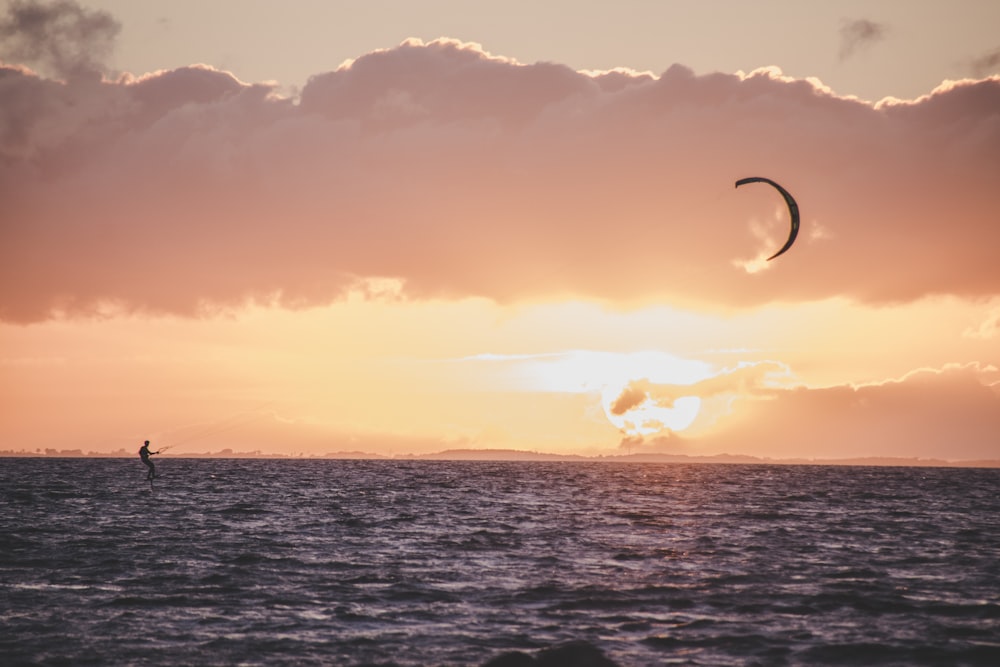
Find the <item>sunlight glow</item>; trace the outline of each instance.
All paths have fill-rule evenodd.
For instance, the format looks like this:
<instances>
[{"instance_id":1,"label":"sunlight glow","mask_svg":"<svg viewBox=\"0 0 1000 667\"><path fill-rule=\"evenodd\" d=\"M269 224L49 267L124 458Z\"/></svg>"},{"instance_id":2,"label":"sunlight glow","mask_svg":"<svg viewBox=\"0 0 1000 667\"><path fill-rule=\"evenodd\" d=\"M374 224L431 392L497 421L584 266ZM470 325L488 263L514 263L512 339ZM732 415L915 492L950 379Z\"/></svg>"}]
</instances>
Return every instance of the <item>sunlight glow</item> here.
<instances>
[{"instance_id":1,"label":"sunlight glow","mask_svg":"<svg viewBox=\"0 0 1000 667\"><path fill-rule=\"evenodd\" d=\"M684 359L659 351L643 351L628 353L580 350L574 350L561 353L526 358L522 371L532 390L576 393L585 392L601 392L610 386L620 391L631 379L644 378L656 383L693 384L712 376L712 369L709 364L701 361Z\"/></svg>"},{"instance_id":2,"label":"sunlight glow","mask_svg":"<svg viewBox=\"0 0 1000 667\"><path fill-rule=\"evenodd\" d=\"M614 426L630 435L655 433L666 429L678 431L688 428L698 415L701 407L701 399L695 396L682 396L667 406L650 398L622 414L614 414L610 406L632 380L644 379L657 384L691 385L711 377L713 373L710 365L702 361L683 359L661 351L644 351L629 353L620 353L577 350L526 359L522 370L530 389L540 391L578 393L599 393L605 415Z\"/></svg>"},{"instance_id":3,"label":"sunlight glow","mask_svg":"<svg viewBox=\"0 0 1000 667\"><path fill-rule=\"evenodd\" d=\"M612 413L610 406L619 392L610 392L601 400L608 420L619 429L628 435L651 435L667 429L671 431L681 431L690 427L699 414L702 406L702 400L696 396L684 396L676 399L670 407L663 406L650 399L620 415Z\"/></svg>"}]
</instances>

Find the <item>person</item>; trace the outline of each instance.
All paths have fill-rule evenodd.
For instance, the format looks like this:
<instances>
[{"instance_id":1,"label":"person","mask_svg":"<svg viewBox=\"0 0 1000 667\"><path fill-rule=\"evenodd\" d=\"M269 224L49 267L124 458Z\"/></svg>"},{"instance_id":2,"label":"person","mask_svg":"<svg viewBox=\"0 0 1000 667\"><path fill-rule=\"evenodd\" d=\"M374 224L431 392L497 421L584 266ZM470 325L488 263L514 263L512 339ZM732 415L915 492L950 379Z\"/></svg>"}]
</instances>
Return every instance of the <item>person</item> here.
<instances>
[{"instance_id":1,"label":"person","mask_svg":"<svg viewBox=\"0 0 1000 667\"><path fill-rule=\"evenodd\" d=\"M147 439L139 451L139 455L142 461L149 469L147 475L147 480L151 481L156 478L155 467L154 463L150 459L151 455L160 453L158 452L149 452L149 442Z\"/></svg>"}]
</instances>

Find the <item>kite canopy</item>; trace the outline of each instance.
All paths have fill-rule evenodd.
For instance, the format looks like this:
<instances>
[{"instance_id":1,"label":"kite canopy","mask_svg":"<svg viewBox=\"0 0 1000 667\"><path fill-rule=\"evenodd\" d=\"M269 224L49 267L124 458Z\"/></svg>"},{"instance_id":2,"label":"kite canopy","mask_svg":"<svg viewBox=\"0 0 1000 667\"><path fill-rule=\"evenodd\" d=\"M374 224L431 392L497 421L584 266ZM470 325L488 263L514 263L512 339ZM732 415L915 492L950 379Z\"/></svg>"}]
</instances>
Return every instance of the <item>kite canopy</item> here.
<instances>
[{"instance_id":1,"label":"kite canopy","mask_svg":"<svg viewBox=\"0 0 1000 667\"><path fill-rule=\"evenodd\" d=\"M791 227L789 236L786 242L775 254L768 258L768 261L772 260L785 252L791 247L795 240L799 229L800 219L798 206L791 194L780 185L773 180L763 177L750 177L740 179L735 182L735 187L737 188L745 184L759 182L767 183L779 191L783 197L788 207L791 221Z\"/></svg>"}]
</instances>

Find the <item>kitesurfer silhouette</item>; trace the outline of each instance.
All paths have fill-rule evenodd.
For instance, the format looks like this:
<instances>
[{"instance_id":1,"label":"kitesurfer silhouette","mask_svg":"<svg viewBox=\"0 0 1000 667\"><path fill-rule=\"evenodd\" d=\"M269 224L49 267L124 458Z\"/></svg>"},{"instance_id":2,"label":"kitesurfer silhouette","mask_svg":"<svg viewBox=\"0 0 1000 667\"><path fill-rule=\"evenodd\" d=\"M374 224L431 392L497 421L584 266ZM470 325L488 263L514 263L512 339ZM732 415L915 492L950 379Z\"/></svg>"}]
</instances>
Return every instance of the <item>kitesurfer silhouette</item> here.
<instances>
[{"instance_id":1,"label":"kitesurfer silhouette","mask_svg":"<svg viewBox=\"0 0 1000 667\"><path fill-rule=\"evenodd\" d=\"M158 452L149 452L149 442L147 439L138 452L142 461L149 469L147 475L147 480L151 481L157 477L154 464L150 459L151 455L160 453Z\"/></svg>"}]
</instances>

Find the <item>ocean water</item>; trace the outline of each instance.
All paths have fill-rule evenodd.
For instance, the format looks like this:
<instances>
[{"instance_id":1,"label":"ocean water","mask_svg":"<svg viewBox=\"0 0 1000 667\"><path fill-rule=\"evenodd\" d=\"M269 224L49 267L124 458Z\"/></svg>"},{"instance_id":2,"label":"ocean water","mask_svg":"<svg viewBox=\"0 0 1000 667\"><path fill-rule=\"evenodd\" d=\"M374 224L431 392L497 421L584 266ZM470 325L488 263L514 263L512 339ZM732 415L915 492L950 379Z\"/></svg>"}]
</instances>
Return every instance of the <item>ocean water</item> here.
<instances>
[{"instance_id":1,"label":"ocean water","mask_svg":"<svg viewBox=\"0 0 1000 667\"><path fill-rule=\"evenodd\" d=\"M497 462L159 459L160 478L151 490L137 459L0 459L0 662L4 665L443 665L526 664L571 641L622 667L664 665L1000 665L1000 470L803 466Z\"/></svg>"}]
</instances>

